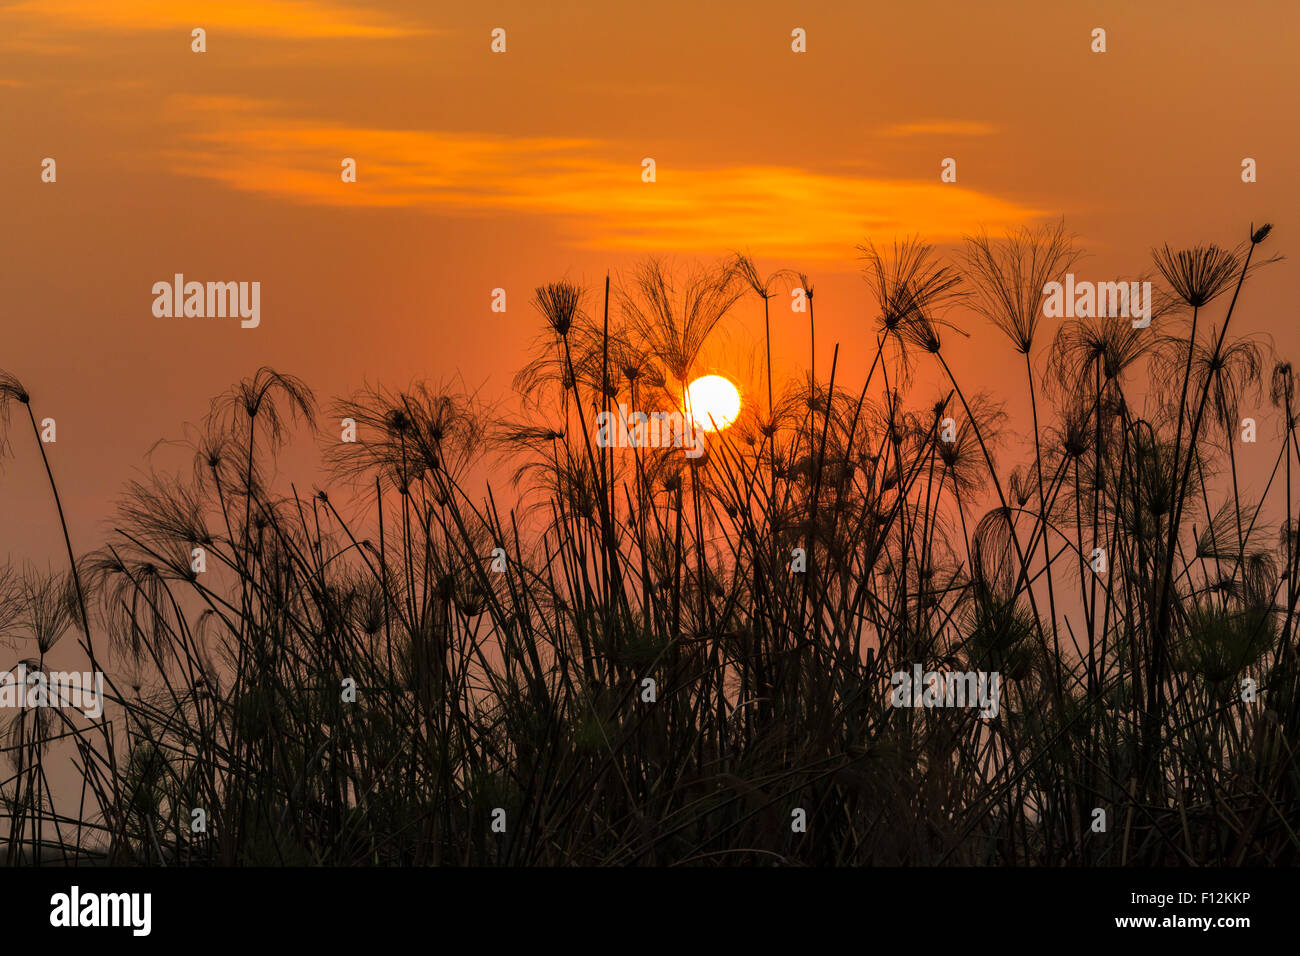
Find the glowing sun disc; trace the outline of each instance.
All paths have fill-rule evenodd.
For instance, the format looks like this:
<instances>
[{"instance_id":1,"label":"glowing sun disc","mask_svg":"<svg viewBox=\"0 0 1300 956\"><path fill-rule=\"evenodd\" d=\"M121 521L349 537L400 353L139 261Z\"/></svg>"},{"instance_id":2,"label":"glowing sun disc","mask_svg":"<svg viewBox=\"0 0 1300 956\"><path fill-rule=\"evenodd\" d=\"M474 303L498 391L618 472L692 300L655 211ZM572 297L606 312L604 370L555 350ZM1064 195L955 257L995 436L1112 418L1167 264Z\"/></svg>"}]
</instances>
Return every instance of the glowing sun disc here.
<instances>
[{"instance_id":1,"label":"glowing sun disc","mask_svg":"<svg viewBox=\"0 0 1300 956\"><path fill-rule=\"evenodd\" d=\"M727 427L735 421L739 414L741 406L741 396L736 386L728 379L719 375L707 375L696 379L688 385L686 392L686 408L706 431L714 431Z\"/></svg>"}]
</instances>

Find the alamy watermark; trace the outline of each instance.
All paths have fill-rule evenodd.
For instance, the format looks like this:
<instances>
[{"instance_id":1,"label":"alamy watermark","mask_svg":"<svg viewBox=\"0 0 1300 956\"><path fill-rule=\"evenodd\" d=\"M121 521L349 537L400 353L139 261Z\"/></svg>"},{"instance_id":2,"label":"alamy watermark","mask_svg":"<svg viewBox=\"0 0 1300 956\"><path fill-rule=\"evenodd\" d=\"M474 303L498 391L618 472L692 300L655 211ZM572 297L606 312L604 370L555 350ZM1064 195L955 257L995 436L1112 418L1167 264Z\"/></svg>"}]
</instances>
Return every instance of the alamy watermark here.
<instances>
[{"instance_id":1,"label":"alamy watermark","mask_svg":"<svg viewBox=\"0 0 1300 956\"><path fill-rule=\"evenodd\" d=\"M911 671L895 671L891 678L890 706L896 708L979 707L981 718L998 717L1001 675L997 672L972 671L968 672L948 672L924 671L920 664L915 664Z\"/></svg>"},{"instance_id":2,"label":"alamy watermark","mask_svg":"<svg viewBox=\"0 0 1300 956\"><path fill-rule=\"evenodd\" d=\"M1047 297L1043 305L1044 316L1048 318L1095 318L1110 317L1133 318L1133 328L1148 328L1152 317L1151 282L1076 282L1074 274L1068 273L1063 284L1055 281L1046 283L1042 294Z\"/></svg>"},{"instance_id":3,"label":"alamy watermark","mask_svg":"<svg viewBox=\"0 0 1300 956\"><path fill-rule=\"evenodd\" d=\"M28 671L25 663L20 663L16 672L0 671L0 708L51 708L72 707L80 711L88 718L99 718L103 712L103 672L69 672L36 670Z\"/></svg>"},{"instance_id":4,"label":"alamy watermark","mask_svg":"<svg viewBox=\"0 0 1300 956\"><path fill-rule=\"evenodd\" d=\"M131 927L134 936L148 936L151 931L151 894L147 892L117 893L103 892L81 892L79 885L73 885L67 893L56 893L51 898L50 926L58 928L100 927Z\"/></svg>"},{"instance_id":5,"label":"alamy watermark","mask_svg":"<svg viewBox=\"0 0 1300 956\"><path fill-rule=\"evenodd\" d=\"M705 430L697 420L680 412L629 412L627 405L619 403L617 413L606 410L596 416L598 447L639 448L686 448L685 456L694 459L703 455L705 448Z\"/></svg>"},{"instance_id":6,"label":"alamy watermark","mask_svg":"<svg viewBox=\"0 0 1300 956\"><path fill-rule=\"evenodd\" d=\"M152 289L154 297L153 315L160 318L183 317L211 318L240 317L242 328L256 328L260 323L260 281L245 281L211 282L185 281L184 275L177 273L171 282L164 280L154 283Z\"/></svg>"}]
</instances>

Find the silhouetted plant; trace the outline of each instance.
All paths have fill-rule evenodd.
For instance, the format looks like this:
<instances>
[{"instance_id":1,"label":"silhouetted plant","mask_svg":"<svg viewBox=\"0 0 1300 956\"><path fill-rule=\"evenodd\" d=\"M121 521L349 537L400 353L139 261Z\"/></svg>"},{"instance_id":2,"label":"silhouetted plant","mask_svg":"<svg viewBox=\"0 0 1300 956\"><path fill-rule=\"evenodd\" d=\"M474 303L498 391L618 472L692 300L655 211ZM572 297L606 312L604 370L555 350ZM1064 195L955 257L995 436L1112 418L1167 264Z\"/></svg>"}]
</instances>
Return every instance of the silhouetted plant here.
<instances>
[{"instance_id":1,"label":"silhouetted plant","mask_svg":"<svg viewBox=\"0 0 1300 956\"><path fill-rule=\"evenodd\" d=\"M1070 267L1078 253L1061 225L968 242L960 265L918 239L861 247L877 309L867 379L845 384L837 347L824 382L811 370L777 389L766 354L735 425L709 434L705 455L597 443L595 417L621 401L637 411L681 412L683 391L750 290L767 306L779 282L809 279L784 269L765 278L747 256L677 275L661 261L644 264L595 308L579 285L558 281L536 291L541 334L516 381L520 407L506 415L445 386L367 387L329 408L357 425L356 443L322 434L328 484L308 493L278 487L275 457L298 422L315 427L316 399L300 380L265 368L215 401L207 418L173 445L191 460L127 486L109 542L80 560L58 575L0 573L0 630L35 649L34 668L66 633L108 636L112 722L43 710L7 724L4 748L15 774L0 784L9 825L8 861L106 859L144 864L628 864L781 862L803 864L1269 864L1300 861L1300 785L1291 756L1300 740L1300 673L1294 643L1300 556L1291 489L1292 459L1299 463L1292 367L1228 328L1268 227L1237 249L1160 247L1154 265L1169 286L1146 329L1123 319L1074 319L1043 329L1042 286ZM1030 421L1014 423L999 400L963 388L948 362L966 305L1002 332L1029 376ZM891 707L891 675L913 669L998 672L999 709ZM1267 370L1279 448L1268 484L1244 500L1234 446L1240 422ZM74 816L60 812L43 768L64 751L74 751L88 794ZM31 400L17 379L1 375L0 412ZM1094 807L1125 823L1100 841L1088 829ZM941 388L913 386L924 360L935 362ZM790 830L793 807L807 810L808 833ZM1032 429L1017 460L1005 439ZM207 830L190 828L193 808L205 809Z\"/></svg>"}]
</instances>

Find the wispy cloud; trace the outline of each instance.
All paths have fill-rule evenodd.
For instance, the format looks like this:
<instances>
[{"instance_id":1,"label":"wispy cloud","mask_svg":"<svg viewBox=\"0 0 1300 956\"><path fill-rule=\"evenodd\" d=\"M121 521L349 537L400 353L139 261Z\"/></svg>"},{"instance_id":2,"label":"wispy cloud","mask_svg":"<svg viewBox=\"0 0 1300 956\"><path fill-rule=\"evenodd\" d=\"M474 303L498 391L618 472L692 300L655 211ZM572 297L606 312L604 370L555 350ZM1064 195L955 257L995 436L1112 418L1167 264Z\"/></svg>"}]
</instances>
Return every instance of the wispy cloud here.
<instances>
[{"instance_id":1,"label":"wispy cloud","mask_svg":"<svg viewBox=\"0 0 1300 956\"><path fill-rule=\"evenodd\" d=\"M881 130L882 135L895 138L919 136L953 136L966 137L991 135L996 132L996 127L991 124L977 121L936 120L934 121L894 124Z\"/></svg>"},{"instance_id":2,"label":"wispy cloud","mask_svg":"<svg viewBox=\"0 0 1300 956\"><path fill-rule=\"evenodd\" d=\"M306 0L21 0L0 10L0 22L20 20L41 24L58 24L60 29L107 30L134 32L201 27L207 30L302 38L353 37L379 39L431 32L405 24L392 17L357 7Z\"/></svg>"},{"instance_id":3,"label":"wispy cloud","mask_svg":"<svg viewBox=\"0 0 1300 956\"><path fill-rule=\"evenodd\" d=\"M979 225L1000 229L1034 219L1039 213L1011 201L950 184L862 177L786 166L678 167L668 155L657 157L657 183L641 182L641 156L612 143L572 138L518 138L472 133L323 126L283 119L247 100L179 98L172 105L194 125L165 156L175 174L216 181L234 189L303 204L423 208L437 213L459 215L519 213L551 217L574 245L607 249L717 251L743 246L758 254L840 258L868 233L919 231L934 239L955 238ZM339 173L344 156L358 161L358 183L343 184Z\"/></svg>"}]
</instances>

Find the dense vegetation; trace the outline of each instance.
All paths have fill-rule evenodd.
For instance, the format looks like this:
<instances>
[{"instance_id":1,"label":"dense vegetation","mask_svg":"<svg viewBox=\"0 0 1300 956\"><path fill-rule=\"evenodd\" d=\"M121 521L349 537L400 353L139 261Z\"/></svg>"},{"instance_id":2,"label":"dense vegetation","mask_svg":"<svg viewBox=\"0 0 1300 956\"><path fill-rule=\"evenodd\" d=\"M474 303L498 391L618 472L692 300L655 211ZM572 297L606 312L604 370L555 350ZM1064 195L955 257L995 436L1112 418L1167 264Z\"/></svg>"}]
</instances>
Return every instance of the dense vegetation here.
<instances>
[{"instance_id":1,"label":"dense vegetation","mask_svg":"<svg viewBox=\"0 0 1300 956\"><path fill-rule=\"evenodd\" d=\"M110 705L98 721L65 709L5 713L7 860L207 864L1267 864L1300 860L1300 724L1295 618L1300 592L1291 467L1299 464L1294 370L1239 327L1268 226L1236 248L1156 249L1157 308L1149 329L1118 318L1043 320L1042 287L1070 269L1078 252L1059 226L999 238L973 237L949 257L916 239L861 251L878 310L860 326L875 355L865 382L841 382L837 362L776 388L768 349L738 422L712 434L699 459L672 448L600 448L594 417L615 407L676 410L713 334L746 296L768 303L797 284L818 305L806 276L762 276L746 257L683 275L653 261L601 292L558 282L536 291L543 336L517 380L521 409L505 416L470 396L428 386L366 389L321 411L303 381L265 368L220 397L187 438L194 468L130 485L111 541L53 574L13 569L0 578L0 624L34 667L69 633L111 681ZM946 361L960 321L989 320L1024 362L1029 454L1008 469L1008 415L993 395L966 393ZM890 675L918 663L932 670L999 672L1000 709L890 707ZM330 487L307 493L271 480L273 461L293 430L319 424ZM1266 406L1257 441L1277 446L1263 499L1245 500L1237 472L1243 418ZM27 389L9 375L0 384L14 453L44 451ZM76 761L81 794L52 793L45 768L53 758ZM342 418L356 421L357 442L338 441Z\"/></svg>"}]
</instances>

